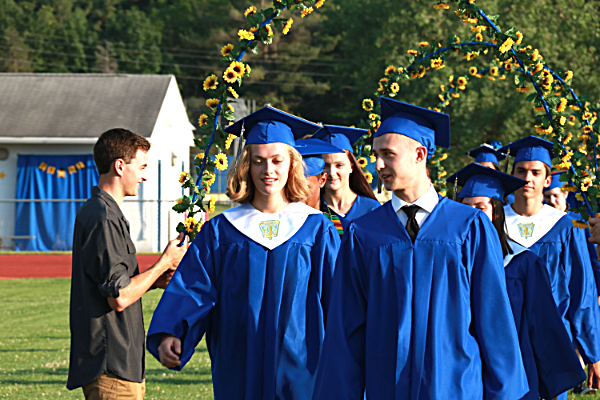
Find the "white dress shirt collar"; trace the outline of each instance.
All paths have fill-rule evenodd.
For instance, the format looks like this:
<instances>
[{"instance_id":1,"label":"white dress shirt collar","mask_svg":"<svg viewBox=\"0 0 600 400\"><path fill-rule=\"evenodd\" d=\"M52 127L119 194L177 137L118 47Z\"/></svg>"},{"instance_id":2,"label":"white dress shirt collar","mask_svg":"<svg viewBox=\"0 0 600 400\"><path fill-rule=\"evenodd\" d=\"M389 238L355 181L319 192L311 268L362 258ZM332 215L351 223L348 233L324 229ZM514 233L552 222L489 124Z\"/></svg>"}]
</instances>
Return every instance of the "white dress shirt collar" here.
<instances>
[{"instance_id":1,"label":"white dress shirt collar","mask_svg":"<svg viewBox=\"0 0 600 400\"><path fill-rule=\"evenodd\" d=\"M403 206L416 205L420 207L415 216L415 218L419 226L422 226L425 221L439 202L439 197L433 185L430 185L429 189L418 199L412 203L408 203L399 198L395 193L392 196L392 206L403 226L406 226L408 218L405 212L401 209Z\"/></svg>"}]
</instances>

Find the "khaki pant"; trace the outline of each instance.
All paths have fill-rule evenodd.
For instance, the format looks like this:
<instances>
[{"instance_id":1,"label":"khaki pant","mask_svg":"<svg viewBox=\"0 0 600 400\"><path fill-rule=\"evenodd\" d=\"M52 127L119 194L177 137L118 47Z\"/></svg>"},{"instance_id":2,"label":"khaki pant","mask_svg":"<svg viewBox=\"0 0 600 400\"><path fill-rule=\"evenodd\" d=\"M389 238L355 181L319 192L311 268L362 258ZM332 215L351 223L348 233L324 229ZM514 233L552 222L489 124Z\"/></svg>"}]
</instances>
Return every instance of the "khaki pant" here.
<instances>
[{"instance_id":1,"label":"khaki pant","mask_svg":"<svg viewBox=\"0 0 600 400\"><path fill-rule=\"evenodd\" d=\"M100 376L99 378L82 387L86 400L143 400L145 393L145 380L141 383L131 382L120 378L112 373L108 373Z\"/></svg>"}]
</instances>

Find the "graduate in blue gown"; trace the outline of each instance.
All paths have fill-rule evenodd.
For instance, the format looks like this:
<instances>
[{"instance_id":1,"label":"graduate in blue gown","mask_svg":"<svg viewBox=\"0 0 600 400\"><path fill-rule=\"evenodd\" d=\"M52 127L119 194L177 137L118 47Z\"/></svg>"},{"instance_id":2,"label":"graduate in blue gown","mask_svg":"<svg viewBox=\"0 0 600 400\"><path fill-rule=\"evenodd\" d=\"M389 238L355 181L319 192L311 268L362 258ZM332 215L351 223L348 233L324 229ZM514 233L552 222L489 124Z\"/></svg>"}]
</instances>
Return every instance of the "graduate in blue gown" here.
<instances>
[{"instance_id":1,"label":"graduate in blue gown","mask_svg":"<svg viewBox=\"0 0 600 400\"><path fill-rule=\"evenodd\" d=\"M333 224L318 211L300 202L308 196L301 157L294 148L295 139L315 131L319 126L269 107L265 107L227 128L227 132L240 135L245 127L246 146L229 176L228 197L242 205L226 211L205 223L180 264L154 312L147 339L147 349L166 366L178 370L188 362L204 334L210 356L215 399L273 400L278 399L310 400L323 339L334 267L340 240Z\"/></svg>"},{"instance_id":2,"label":"graduate in blue gown","mask_svg":"<svg viewBox=\"0 0 600 400\"><path fill-rule=\"evenodd\" d=\"M566 212L569 217L574 221L580 221L582 216L569 210L570 207L576 208L580 205L572 192L564 191L561 189L566 183L559 180L564 171L552 172L552 180L549 187L544 188L544 202L549 205L559 210ZM589 242L590 234L590 229L586 227L585 232L586 245L590 254L590 258L597 290L600 294L600 260L599 262L595 244Z\"/></svg>"},{"instance_id":3,"label":"graduate in blue gown","mask_svg":"<svg viewBox=\"0 0 600 400\"><path fill-rule=\"evenodd\" d=\"M515 154L512 175L527 181L526 185L515 192L515 203L505 207L506 224L509 238L538 255L542 260L549 274L554 300L567 331L586 364L590 364L590 375L589 386L596 389L600 384L600 310L598 306L597 292L584 230L574 227L571 218L564 212L543 204L543 188L549 186L552 178L550 173L553 144L538 137L530 136L504 147L501 151L506 152L510 149L510 154ZM567 399L565 393L558 398Z\"/></svg>"},{"instance_id":4,"label":"graduate in blue gown","mask_svg":"<svg viewBox=\"0 0 600 400\"><path fill-rule=\"evenodd\" d=\"M586 377L556 307L548 307L554 303L548 273L542 260L532 252L507 238L505 230L505 221L503 201L506 195L525 185L525 181L478 164L470 164L449 178L447 182L454 182L458 177L458 185L462 187L459 197L462 203L481 210L489 217L496 229L501 243L504 261L507 291L519 337L519 342L530 390L523 400L551 399L585 381Z\"/></svg>"},{"instance_id":5,"label":"graduate in blue gown","mask_svg":"<svg viewBox=\"0 0 600 400\"><path fill-rule=\"evenodd\" d=\"M500 162L506 158L505 154L498 151L498 149L502 147L502 142L495 141L490 144L483 144L479 147L465 152L467 156L474 158L474 162L494 169L500 171Z\"/></svg>"},{"instance_id":6,"label":"graduate in blue gown","mask_svg":"<svg viewBox=\"0 0 600 400\"><path fill-rule=\"evenodd\" d=\"M490 220L481 212L438 195L427 177L426 160L434 154L436 144L448 148L450 143L450 121L447 115L386 98L380 98L382 123L375 136L373 148L377 157L376 168L387 190L394 191L392 200L352 222L344 235L336 266L326 336L320 361L313 399L361 399L366 388L366 397L371 400L487 399L518 400L529 391L519 346L517 333L507 294L499 239Z\"/></svg>"},{"instance_id":7,"label":"graduate in blue gown","mask_svg":"<svg viewBox=\"0 0 600 400\"><path fill-rule=\"evenodd\" d=\"M328 176L325 186L321 191L324 202L341 221L344 230L351 221L380 206L379 202L375 196L353 153L352 145L360 139L368 130L330 125L325 125L318 132L314 134L313 138L322 140L344 151L346 155L334 153L322 155L326 163L325 170Z\"/></svg>"}]
</instances>

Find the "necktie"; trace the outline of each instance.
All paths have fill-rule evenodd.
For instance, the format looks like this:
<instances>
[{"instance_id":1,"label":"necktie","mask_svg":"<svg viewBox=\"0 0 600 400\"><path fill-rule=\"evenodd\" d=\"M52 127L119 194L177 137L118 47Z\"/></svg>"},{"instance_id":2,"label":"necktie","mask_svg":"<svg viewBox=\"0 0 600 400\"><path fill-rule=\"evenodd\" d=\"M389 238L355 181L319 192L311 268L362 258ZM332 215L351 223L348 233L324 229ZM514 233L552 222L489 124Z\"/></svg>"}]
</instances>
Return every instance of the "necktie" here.
<instances>
[{"instance_id":1,"label":"necktie","mask_svg":"<svg viewBox=\"0 0 600 400\"><path fill-rule=\"evenodd\" d=\"M414 243L417 236L419 230L419 226L417 222L415 217L417 212L420 208L419 206L413 205L411 206L405 206L401 208L406 214L408 218L406 226L406 229L411 240Z\"/></svg>"}]
</instances>

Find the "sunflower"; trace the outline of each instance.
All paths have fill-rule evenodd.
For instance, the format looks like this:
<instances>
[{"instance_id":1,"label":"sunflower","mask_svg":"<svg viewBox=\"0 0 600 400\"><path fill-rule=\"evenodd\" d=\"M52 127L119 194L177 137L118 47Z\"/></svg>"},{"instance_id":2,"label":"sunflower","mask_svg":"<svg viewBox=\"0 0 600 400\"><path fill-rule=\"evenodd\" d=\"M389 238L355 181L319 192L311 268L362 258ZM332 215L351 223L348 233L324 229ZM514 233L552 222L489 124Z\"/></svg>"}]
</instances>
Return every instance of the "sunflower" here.
<instances>
[{"instance_id":1,"label":"sunflower","mask_svg":"<svg viewBox=\"0 0 600 400\"><path fill-rule=\"evenodd\" d=\"M483 41L483 37L481 33L477 33L475 37L476 39L476 41L481 42Z\"/></svg>"},{"instance_id":2,"label":"sunflower","mask_svg":"<svg viewBox=\"0 0 600 400\"><path fill-rule=\"evenodd\" d=\"M240 38L241 39L250 41L254 39L255 38L254 33L242 29L238 31L238 35Z\"/></svg>"},{"instance_id":3,"label":"sunflower","mask_svg":"<svg viewBox=\"0 0 600 400\"><path fill-rule=\"evenodd\" d=\"M239 98L239 94L237 93L233 87L229 86L227 89L229 93L230 93L232 97L237 98L235 99Z\"/></svg>"},{"instance_id":4,"label":"sunflower","mask_svg":"<svg viewBox=\"0 0 600 400\"><path fill-rule=\"evenodd\" d=\"M223 171L228 168L228 164L227 157L224 153L220 153L215 156L215 159L216 167L219 171Z\"/></svg>"},{"instance_id":5,"label":"sunflower","mask_svg":"<svg viewBox=\"0 0 600 400\"><path fill-rule=\"evenodd\" d=\"M230 104L226 105L228 106L228 110L232 112L236 111L235 110L234 107Z\"/></svg>"},{"instance_id":6,"label":"sunflower","mask_svg":"<svg viewBox=\"0 0 600 400\"><path fill-rule=\"evenodd\" d=\"M369 119L373 121L377 119L377 114L371 113L369 115Z\"/></svg>"},{"instance_id":7,"label":"sunflower","mask_svg":"<svg viewBox=\"0 0 600 400\"><path fill-rule=\"evenodd\" d=\"M584 114L583 112L582 118L583 120L587 120L591 118L592 116L593 115L589 112L587 110Z\"/></svg>"},{"instance_id":8,"label":"sunflower","mask_svg":"<svg viewBox=\"0 0 600 400\"><path fill-rule=\"evenodd\" d=\"M506 71L511 72L513 68L513 64L509 63L505 63L505 65L504 66Z\"/></svg>"},{"instance_id":9,"label":"sunflower","mask_svg":"<svg viewBox=\"0 0 600 400\"><path fill-rule=\"evenodd\" d=\"M204 181L205 179L204 185L208 186L210 187L215 181L216 175L207 171L205 171L204 174Z\"/></svg>"},{"instance_id":10,"label":"sunflower","mask_svg":"<svg viewBox=\"0 0 600 400\"><path fill-rule=\"evenodd\" d=\"M189 178L189 174L185 171L181 173L179 177L179 183L182 184L186 182Z\"/></svg>"},{"instance_id":11,"label":"sunflower","mask_svg":"<svg viewBox=\"0 0 600 400\"><path fill-rule=\"evenodd\" d=\"M273 36L273 31L270 25L265 25L265 28L267 32L267 35L268 37Z\"/></svg>"},{"instance_id":12,"label":"sunflower","mask_svg":"<svg viewBox=\"0 0 600 400\"><path fill-rule=\"evenodd\" d=\"M249 76L251 72L251 68L249 64L245 64L246 76Z\"/></svg>"},{"instance_id":13,"label":"sunflower","mask_svg":"<svg viewBox=\"0 0 600 400\"><path fill-rule=\"evenodd\" d=\"M537 63L534 68L533 71L535 73L539 72L543 70L543 64L541 63Z\"/></svg>"},{"instance_id":14,"label":"sunflower","mask_svg":"<svg viewBox=\"0 0 600 400\"><path fill-rule=\"evenodd\" d=\"M233 70L227 69L224 74L223 77L224 80L229 83L234 83L237 81L238 77L238 76Z\"/></svg>"},{"instance_id":15,"label":"sunflower","mask_svg":"<svg viewBox=\"0 0 600 400\"><path fill-rule=\"evenodd\" d=\"M365 157L361 157L357 159L357 161L358 165L362 168L365 168L367 166L368 162L366 158Z\"/></svg>"},{"instance_id":16,"label":"sunflower","mask_svg":"<svg viewBox=\"0 0 600 400\"><path fill-rule=\"evenodd\" d=\"M505 53L511 49L514 43L513 39L509 37L510 38L507 38L505 42L500 46L499 51L504 54Z\"/></svg>"},{"instance_id":17,"label":"sunflower","mask_svg":"<svg viewBox=\"0 0 600 400\"><path fill-rule=\"evenodd\" d=\"M536 132L541 134L545 135L549 134L553 132L553 128L554 127L550 126L547 128L542 127L544 126L538 125L540 126L535 126L536 130Z\"/></svg>"},{"instance_id":18,"label":"sunflower","mask_svg":"<svg viewBox=\"0 0 600 400\"><path fill-rule=\"evenodd\" d=\"M425 41L424 42L420 42L419 45L419 47L425 47L429 46L429 43Z\"/></svg>"},{"instance_id":19,"label":"sunflower","mask_svg":"<svg viewBox=\"0 0 600 400\"><path fill-rule=\"evenodd\" d=\"M490 68L490 72L493 76L497 76L498 74L498 67L495 66Z\"/></svg>"},{"instance_id":20,"label":"sunflower","mask_svg":"<svg viewBox=\"0 0 600 400\"><path fill-rule=\"evenodd\" d=\"M586 222L573 220L573 226L576 228L585 229L589 228L589 226ZM583 199L579 201L583 201Z\"/></svg>"},{"instance_id":21,"label":"sunflower","mask_svg":"<svg viewBox=\"0 0 600 400\"><path fill-rule=\"evenodd\" d=\"M245 66L242 62L234 61L233 61L227 69L233 71L238 76L236 77L241 77L245 72Z\"/></svg>"},{"instance_id":22,"label":"sunflower","mask_svg":"<svg viewBox=\"0 0 600 400\"><path fill-rule=\"evenodd\" d=\"M225 142L225 149L228 150L230 148L233 141L236 137L236 136L232 134L228 134L228 135Z\"/></svg>"},{"instance_id":23,"label":"sunflower","mask_svg":"<svg viewBox=\"0 0 600 400\"><path fill-rule=\"evenodd\" d=\"M494 81L496 80L496 78L492 76L487 76L488 79Z\"/></svg>"},{"instance_id":24,"label":"sunflower","mask_svg":"<svg viewBox=\"0 0 600 400\"><path fill-rule=\"evenodd\" d=\"M426 71L425 67L422 64L419 68L418 77L421 78L425 75Z\"/></svg>"},{"instance_id":25,"label":"sunflower","mask_svg":"<svg viewBox=\"0 0 600 400\"><path fill-rule=\"evenodd\" d=\"M568 101L566 98L561 98L560 101L559 105L557 107L557 111L559 112L563 112L565 109L567 105Z\"/></svg>"},{"instance_id":26,"label":"sunflower","mask_svg":"<svg viewBox=\"0 0 600 400\"><path fill-rule=\"evenodd\" d=\"M313 8L314 7L309 7L305 9L301 12L301 18L303 18L308 15L312 13L314 11Z\"/></svg>"},{"instance_id":27,"label":"sunflower","mask_svg":"<svg viewBox=\"0 0 600 400\"><path fill-rule=\"evenodd\" d=\"M564 116L561 116L559 120L559 124L562 126L564 126L567 120L566 119Z\"/></svg>"},{"instance_id":28,"label":"sunflower","mask_svg":"<svg viewBox=\"0 0 600 400\"><path fill-rule=\"evenodd\" d=\"M483 25L478 25L480 26L475 26L471 27L471 32L475 32L480 33L486 30L487 28L487 26Z\"/></svg>"},{"instance_id":29,"label":"sunflower","mask_svg":"<svg viewBox=\"0 0 600 400\"><path fill-rule=\"evenodd\" d=\"M214 213L215 209L216 199L214 196L211 196L208 205L208 212L210 213Z\"/></svg>"},{"instance_id":30,"label":"sunflower","mask_svg":"<svg viewBox=\"0 0 600 400\"><path fill-rule=\"evenodd\" d=\"M316 8L320 8L324 4L325 0L318 0L315 5Z\"/></svg>"},{"instance_id":31,"label":"sunflower","mask_svg":"<svg viewBox=\"0 0 600 400\"><path fill-rule=\"evenodd\" d=\"M208 116L206 114L202 114L199 118L198 122L199 126L203 126L207 124L208 122Z\"/></svg>"},{"instance_id":32,"label":"sunflower","mask_svg":"<svg viewBox=\"0 0 600 400\"><path fill-rule=\"evenodd\" d=\"M206 78L203 84L203 87L205 91L212 90L216 89L218 84L218 80L216 75L212 74Z\"/></svg>"},{"instance_id":33,"label":"sunflower","mask_svg":"<svg viewBox=\"0 0 600 400\"><path fill-rule=\"evenodd\" d=\"M573 135L570 131L562 142L565 145L569 143L572 140L573 136ZM562 118L564 118L563 116Z\"/></svg>"},{"instance_id":34,"label":"sunflower","mask_svg":"<svg viewBox=\"0 0 600 400\"><path fill-rule=\"evenodd\" d=\"M398 93L398 92L400 89L399 85L397 85L399 84L395 82L391 84L390 89L393 93Z\"/></svg>"},{"instance_id":35,"label":"sunflower","mask_svg":"<svg viewBox=\"0 0 600 400\"><path fill-rule=\"evenodd\" d=\"M219 103L219 99L213 98L206 100L206 106L212 109L216 108L217 107Z\"/></svg>"},{"instance_id":36,"label":"sunflower","mask_svg":"<svg viewBox=\"0 0 600 400\"><path fill-rule=\"evenodd\" d=\"M591 126L587 125L586 124L583 128L583 132L587 134L588 133L592 132L592 130L593 130Z\"/></svg>"},{"instance_id":37,"label":"sunflower","mask_svg":"<svg viewBox=\"0 0 600 400\"><path fill-rule=\"evenodd\" d=\"M221 54L225 57L229 55L233 51L234 47L232 44L226 44L221 50Z\"/></svg>"},{"instance_id":38,"label":"sunflower","mask_svg":"<svg viewBox=\"0 0 600 400\"><path fill-rule=\"evenodd\" d=\"M433 4L433 8L436 10L443 9L449 9L450 7L450 5L446 3L441 3L441 2L434 5Z\"/></svg>"},{"instance_id":39,"label":"sunflower","mask_svg":"<svg viewBox=\"0 0 600 400\"><path fill-rule=\"evenodd\" d=\"M588 189L593 183L592 179L589 177L585 177L587 178L584 178L581 184L581 191L586 192Z\"/></svg>"},{"instance_id":40,"label":"sunflower","mask_svg":"<svg viewBox=\"0 0 600 400\"><path fill-rule=\"evenodd\" d=\"M565 80L571 80L573 77L573 72L571 71L567 71L565 76Z\"/></svg>"},{"instance_id":41,"label":"sunflower","mask_svg":"<svg viewBox=\"0 0 600 400\"><path fill-rule=\"evenodd\" d=\"M293 23L293 19L291 17L285 24L282 30L282 33L285 35L287 35Z\"/></svg>"},{"instance_id":42,"label":"sunflower","mask_svg":"<svg viewBox=\"0 0 600 400\"><path fill-rule=\"evenodd\" d=\"M188 234L191 234L195 232L199 232L203 225L203 222L198 223L193 217L188 217L185 222L184 225Z\"/></svg>"},{"instance_id":43,"label":"sunflower","mask_svg":"<svg viewBox=\"0 0 600 400\"><path fill-rule=\"evenodd\" d=\"M362 106L365 111L372 111L374 106L374 104L372 100L370 99L364 99L362 103Z\"/></svg>"},{"instance_id":44,"label":"sunflower","mask_svg":"<svg viewBox=\"0 0 600 400\"><path fill-rule=\"evenodd\" d=\"M519 31L517 31L516 34L517 38L517 42L516 40L515 44L520 45L522 41L523 37L523 34Z\"/></svg>"},{"instance_id":45,"label":"sunflower","mask_svg":"<svg viewBox=\"0 0 600 400\"><path fill-rule=\"evenodd\" d=\"M373 180L373 175L369 172L367 172L364 174L367 181L367 183L371 184Z\"/></svg>"},{"instance_id":46,"label":"sunflower","mask_svg":"<svg viewBox=\"0 0 600 400\"><path fill-rule=\"evenodd\" d=\"M461 77L458 78L457 81L458 86L466 86L467 82L468 82L466 78L461 76ZM460 89L463 90L465 89Z\"/></svg>"},{"instance_id":47,"label":"sunflower","mask_svg":"<svg viewBox=\"0 0 600 400\"><path fill-rule=\"evenodd\" d=\"M369 160L371 163L375 163L376 161L376 156L373 154L371 154Z\"/></svg>"},{"instance_id":48,"label":"sunflower","mask_svg":"<svg viewBox=\"0 0 600 400\"><path fill-rule=\"evenodd\" d=\"M417 51L413 50L409 50L408 49L407 54L415 56L417 56L418 52L417 54Z\"/></svg>"},{"instance_id":49,"label":"sunflower","mask_svg":"<svg viewBox=\"0 0 600 400\"><path fill-rule=\"evenodd\" d=\"M474 76L475 75L479 72L478 71L477 67L471 66L473 67L470 67L469 71L470 75Z\"/></svg>"},{"instance_id":50,"label":"sunflower","mask_svg":"<svg viewBox=\"0 0 600 400\"><path fill-rule=\"evenodd\" d=\"M475 52L469 52L462 58L465 59L468 61L470 61L474 58L478 56L479 55Z\"/></svg>"},{"instance_id":51,"label":"sunflower","mask_svg":"<svg viewBox=\"0 0 600 400\"><path fill-rule=\"evenodd\" d=\"M244 15L246 17L250 15L255 14L257 12L257 8L255 6L251 6L245 10Z\"/></svg>"},{"instance_id":52,"label":"sunflower","mask_svg":"<svg viewBox=\"0 0 600 400\"><path fill-rule=\"evenodd\" d=\"M206 154L202 152L197 154L196 154L195 158L201 160L203 160L205 155Z\"/></svg>"},{"instance_id":53,"label":"sunflower","mask_svg":"<svg viewBox=\"0 0 600 400\"><path fill-rule=\"evenodd\" d=\"M431 65L430 63L431 68L438 69L438 70L444 67L443 61L441 58L431 59Z\"/></svg>"},{"instance_id":54,"label":"sunflower","mask_svg":"<svg viewBox=\"0 0 600 400\"><path fill-rule=\"evenodd\" d=\"M531 57L532 61L537 61L540 57L538 49L534 49Z\"/></svg>"},{"instance_id":55,"label":"sunflower","mask_svg":"<svg viewBox=\"0 0 600 400\"><path fill-rule=\"evenodd\" d=\"M390 75L395 72L396 72L396 68L393 66L391 65L386 68L384 73L389 76Z\"/></svg>"},{"instance_id":56,"label":"sunflower","mask_svg":"<svg viewBox=\"0 0 600 400\"><path fill-rule=\"evenodd\" d=\"M458 93L454 92L456 93L451 93L451 96L455 98L459 98L460 97L460 93Z\"/></svg>"}]
</instances>

